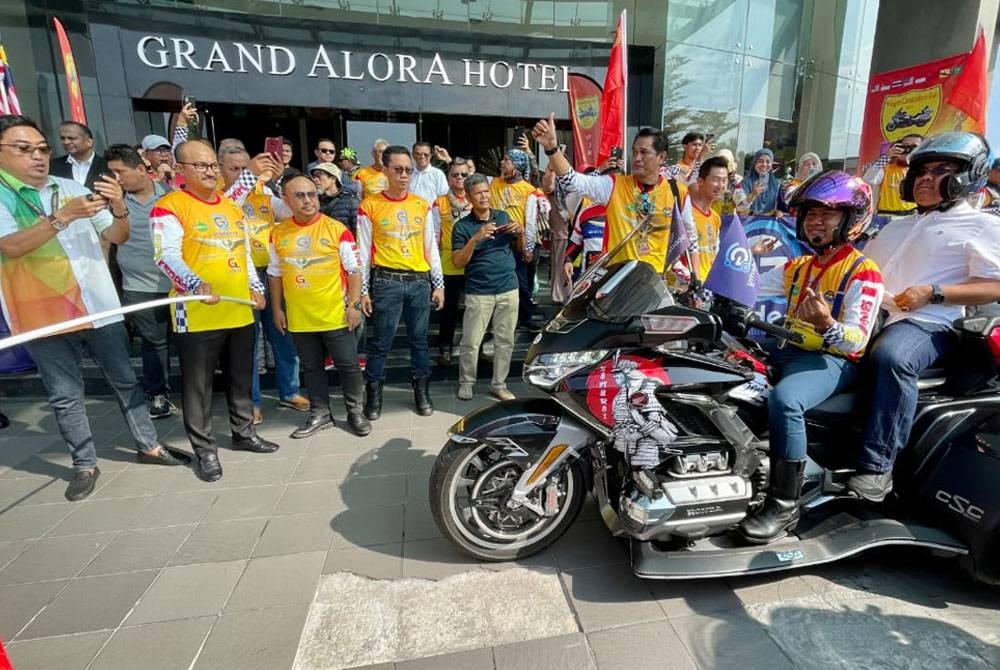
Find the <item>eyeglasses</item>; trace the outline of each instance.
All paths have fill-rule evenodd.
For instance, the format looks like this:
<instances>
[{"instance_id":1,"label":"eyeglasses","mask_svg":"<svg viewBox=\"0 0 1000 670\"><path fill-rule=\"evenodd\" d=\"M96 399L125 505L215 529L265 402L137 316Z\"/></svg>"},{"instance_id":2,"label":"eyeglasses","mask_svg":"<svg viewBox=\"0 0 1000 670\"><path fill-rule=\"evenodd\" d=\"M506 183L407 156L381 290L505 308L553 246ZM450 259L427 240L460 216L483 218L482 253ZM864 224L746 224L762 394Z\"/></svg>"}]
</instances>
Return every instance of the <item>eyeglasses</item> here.
<instances>
[{"instance_id":1,"label":"eyeglasses","mask_svg":"<svg viewBox=\"0 0 1000 670\"><path fill-rule=\"evenodd\" d=\"M431 154L428 152L414 152L413 155L415 157L430 157Z\"/></svg>"},{"instance_id":2,"label":"eyeglasses","mask_svg":"<svg viewBox=\"0 0 1000 670\"><path fill-rule=\"evenodd\" d=\"M52 148L46 144L33 145L26 143L0 143L0 146L13 147L17 153L24 155L31 155L37 151L44 156L50 155L52 151Z\"/></svg>"},{"instance_id":3,"label":"eyeglasses","mask_svg":"<svg viewBox=\"0 0 1000 670\"><path fill-rule=\"evenodd\" d=\"M318 195L319 195L317 191L309 191L307 192L292 192L291 195L293 198L299 201L306 201L312 199L318 200Z\"/></svg>"},{"instance_id":4,"label":"eyeglasses","mask_svg":"<svg viewBox=\"0 0 1000 670\"><path fill-rule=\"evenodd\" d=\"M454 172L456 173L451 173L449 176L451 177L464 179L469 176L469 173L460 173Z\"/></svg>"},{"instance_id":5,"label":"eyeglasses","mask_svg":"<svg viewBox=\"0 0 1000 670\"><path fill-rule=\"evenodd\" d=\"M413 171L413 167L408 167L394 166L392 169L394 173L399 174L412 174Z\"/></svg>"},{"instance_id":6,"label":"eyeglasses","mask_svg":"<svg viewBox=\"0 0 1000 670\"><path fill-rule=\"evenodd\" d=\"M318 148L317 150L319 153L330 154L335 153L335 149Z\"/></svg>"},{"instance_id":7,"label":"eyeglasses","mask_svg":"<svg viewBox=\"0 0 1000 670\"><path fill-rule=\"evenodd\" d=\"M209 171L216 172L220 171L221 167L219 163L189 162L185 162L177 161L177 164L190 166L197 172L202 173L206 173Z\"/></svg>"},{"instance_id":8,"label":"eyeglasses","mask_svg":"<svg viewBox=\"0 0 1000 670\"><path fill-rule=\"evenodd\" d=\"M162 147L157 147L150 150L151 151L157 153L169 153L171 152L171 148L167 146L160 146Z\"/></svg>"},{"instance_id":9,"label":"eyeglasses","mask_svg":"<svg viewBox=\"0 0 1000 670\"><path fill-rule=\"evenodd\" d=\"M916 177L919 178L928 175L935 177L940 177L958 173L958 167L951 165L940 165L933 168L922 166L916 169Z\"/></svg>"}]
</instances>

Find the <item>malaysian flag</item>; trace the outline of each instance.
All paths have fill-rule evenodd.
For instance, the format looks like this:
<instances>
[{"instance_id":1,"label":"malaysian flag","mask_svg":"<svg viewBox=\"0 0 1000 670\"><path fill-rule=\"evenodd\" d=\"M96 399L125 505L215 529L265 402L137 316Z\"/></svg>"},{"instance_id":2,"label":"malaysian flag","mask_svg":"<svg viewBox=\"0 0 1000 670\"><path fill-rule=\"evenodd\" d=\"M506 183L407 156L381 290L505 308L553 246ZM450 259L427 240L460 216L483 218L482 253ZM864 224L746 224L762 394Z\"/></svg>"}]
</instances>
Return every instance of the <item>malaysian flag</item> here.
<instances>
[{"instance_id":1,"label":"malaysian flag","mask_svg":"<svg viewBox=\"0 0 1000 670\"><path fill-rule=\"evenodd\" d=\"M13 114L20 114L20 107L15 88L13 78L4 47L0 43L0 115Z\"/></svg>"}]
</instances>

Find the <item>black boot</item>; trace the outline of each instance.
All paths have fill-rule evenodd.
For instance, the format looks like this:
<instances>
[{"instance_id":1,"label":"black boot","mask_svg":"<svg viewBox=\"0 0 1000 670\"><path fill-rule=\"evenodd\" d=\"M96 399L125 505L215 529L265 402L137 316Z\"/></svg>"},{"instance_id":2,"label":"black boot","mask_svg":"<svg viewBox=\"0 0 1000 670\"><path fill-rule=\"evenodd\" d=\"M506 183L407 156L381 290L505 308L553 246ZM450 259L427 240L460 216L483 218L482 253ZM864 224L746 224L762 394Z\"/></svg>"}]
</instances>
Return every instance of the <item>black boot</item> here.
<instances>
[{"instance_id":1,"label":"black boot","mask_svg":"<svg viewBox=\"0 0 1000 670\"><path fill-rule=\"evenodd\" d=\"M425 416L430 416L433 412L433 405L430 397L429 388L429 378L424 377L422 378L414 379L412 383L413 387L415 404L418 415Z\"/></svg>"},{"instance_id":2,"label":"black boot","mask_svg":"<svg viewBox=\"0 0 1000 670\"><path fill-rule=\"evenodd\" d=\"M376 420L381 416L382 402L382 395L383 383L379 381L368 380L366 383L366 394L363 411L365 416L372 421Z\"/></svg>"},{"instance_id":3,"label":"black boot","mask_svg":"<svg viewBox=\"0 0 1000 670\"><path fill-rule=\"evenodd\" d=\"M799 504L802 489L805 460L795 460L773 459L771 464L770 483L770 493L757 513L741 522L738 529L743 538L748 542L754 544L765 544L783 536L796 525L800 517Z\"/></svg>"}]
</instances>

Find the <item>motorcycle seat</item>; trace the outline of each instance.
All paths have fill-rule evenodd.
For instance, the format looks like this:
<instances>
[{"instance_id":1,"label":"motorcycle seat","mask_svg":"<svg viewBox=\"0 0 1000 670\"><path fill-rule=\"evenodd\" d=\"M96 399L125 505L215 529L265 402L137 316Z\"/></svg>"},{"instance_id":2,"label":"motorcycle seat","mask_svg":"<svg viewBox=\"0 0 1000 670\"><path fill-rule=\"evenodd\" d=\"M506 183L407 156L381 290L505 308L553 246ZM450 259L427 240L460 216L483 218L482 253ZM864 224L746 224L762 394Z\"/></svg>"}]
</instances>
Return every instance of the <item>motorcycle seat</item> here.
<instances>
[{"instance_id":1,"label":"motorcycle seat","mask_svg":"<svg viewBox=\"0 0 1000 670\"><path fill-rule=\"evenodd\" d=\"M842 421L852 417L859 402L860 393L849 392L834 395L805 413L806 418L823 423L827 422ZM946 370L939 368L929 368L919 375L918 386L919 390L928 390L942 386L946 381Z\"/></svg>"}]
</instances>

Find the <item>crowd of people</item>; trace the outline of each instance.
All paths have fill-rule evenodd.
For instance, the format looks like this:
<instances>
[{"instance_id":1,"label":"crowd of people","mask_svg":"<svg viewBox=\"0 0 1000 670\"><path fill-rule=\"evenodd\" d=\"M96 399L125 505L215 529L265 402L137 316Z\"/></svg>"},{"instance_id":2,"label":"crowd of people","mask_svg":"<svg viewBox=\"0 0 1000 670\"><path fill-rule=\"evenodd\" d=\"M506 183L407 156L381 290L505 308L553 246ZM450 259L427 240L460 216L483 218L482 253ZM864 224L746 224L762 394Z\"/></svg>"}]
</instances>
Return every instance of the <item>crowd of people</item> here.
<instances>
[{"instance_id":1,"label":"crowd of people","mask_svg":"<svg viewBox=\"0 0 1000 670\"><path fill-rule=\"evenodd\" d=\"M224 372L232 448L268 454L280 447L256 432L263 419L259 375L272 357L279 404L308 415L289 437L300 440L335 426L326 369L335 366L351 432L364 437L381 416L387 360L402 320L410 352L414 409L423 417L435 411L429 385L433 365L451 364L461 317L457 398L474 398L480 349L491 334L494 351L490 394L501 401L513 398L507 382L517 328L533 332L535 275L541 251L550 255L552 299L563 303L581 272L650 216L667 224L677 215L690 244L684 258L668 267L670 224L631 239L614 260L642 260L682 283L705 279L718 251L723 216L795 210L799 236L816 252L765 276L761 289L789 297L789 315L815 330L812 348L775 354L783 375L772 397L772 494L762 511L741 528L748 541L769 541L794 526L805 455L803 412L868 372L876 398L852 491L877 501L891 488L891 465L907 437L916 399L916 377L950 346L950 322L967 306L1000 299L1000 266L995 239L1000 222L984 212L1000 210L1000 174L981 138L903 138L857 177L825 169L816 154L801 155L795 175L776 176L770 149L757 150L741 177L731 151L715 147L713 136L692 132L682 138L683 158L669 165L665 132L640 129L626 160L617 153L598 169L577 173L558 143L553 116L542 120L501 157L495 177L477 171L475 159L451 156L446 149L421 140L408 148L379 138L371 148L371 164L360 166L357 151L321 137L303 171L293 166L293 146L251 154L240 140L225 139L216 147L187 135L194 107L182 111L172 140L151 134L135 145L115 144L98 154L88 127L69 121L59 128L65 156L54 158L42 130L26 116L0 116L0 282L5 316L15 334L116 307L181 296L186 300L104 321L29 344L75 469L65 497L76 501L90 494L101 471L83 400L81 356L88 353L107 376L143 462L179 466L188 455L160 444L153 421L173 414L172 391L179 391L184 427L194 452L196 471L207 482L223 477L211 415L211 392L219 367ZM876 212L895 218L861 254L851 244ZM141 341L142 379L137 379L129 363L130 336ZM890 312L889 324L866 350L880 304ZM440 311L436 360L430 358L430 310ZM170 389L170 345L179 354L181 389ZM940 248L940 265L916 261L925 246ZM534 144L545 151L547 168L539 170Z\"/></svg>"}]
</instances>

